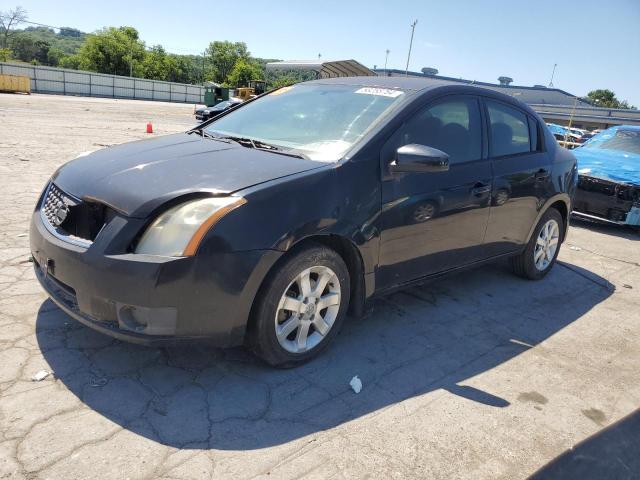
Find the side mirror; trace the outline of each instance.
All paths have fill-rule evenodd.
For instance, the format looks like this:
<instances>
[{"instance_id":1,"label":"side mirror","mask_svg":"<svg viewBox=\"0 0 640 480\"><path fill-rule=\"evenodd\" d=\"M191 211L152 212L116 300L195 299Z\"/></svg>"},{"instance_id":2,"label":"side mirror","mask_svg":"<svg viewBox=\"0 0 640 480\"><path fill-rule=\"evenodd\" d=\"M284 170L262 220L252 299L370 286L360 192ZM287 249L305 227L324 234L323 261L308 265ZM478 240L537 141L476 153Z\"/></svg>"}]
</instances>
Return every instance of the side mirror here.
<instances>
[{"instance_id":1,"label":"side mirror","mask_svg":"<svg viewBox=\"0 0 640 480\"><path fill-rule=\"evenodd\" d=\"M408 144L397 149L396 160L390 164L390 172L441 172L449 170L449 155L437 149L428 146L417 144Z\"/></svg>"}]
</instances>

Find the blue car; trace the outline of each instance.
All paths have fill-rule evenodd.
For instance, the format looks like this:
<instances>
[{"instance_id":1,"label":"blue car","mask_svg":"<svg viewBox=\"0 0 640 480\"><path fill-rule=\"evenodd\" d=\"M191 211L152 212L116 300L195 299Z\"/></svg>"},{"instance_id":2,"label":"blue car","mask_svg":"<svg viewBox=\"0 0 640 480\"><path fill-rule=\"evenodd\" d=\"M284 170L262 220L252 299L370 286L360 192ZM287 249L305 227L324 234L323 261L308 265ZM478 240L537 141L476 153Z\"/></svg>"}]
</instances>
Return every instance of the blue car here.
<instances>
[{"instance_id":1,"label":"blue car","mask_svg":"<svg viewBox=\"0 0 640 480\"><path fill-rule=\"evenodd\" d=\"M640 226L640 126L617 126L608 129L594 136L582 146L573 150L578 162L579 183L574 202L574 215L620 224Z\"/></svg>"}]
</instances>

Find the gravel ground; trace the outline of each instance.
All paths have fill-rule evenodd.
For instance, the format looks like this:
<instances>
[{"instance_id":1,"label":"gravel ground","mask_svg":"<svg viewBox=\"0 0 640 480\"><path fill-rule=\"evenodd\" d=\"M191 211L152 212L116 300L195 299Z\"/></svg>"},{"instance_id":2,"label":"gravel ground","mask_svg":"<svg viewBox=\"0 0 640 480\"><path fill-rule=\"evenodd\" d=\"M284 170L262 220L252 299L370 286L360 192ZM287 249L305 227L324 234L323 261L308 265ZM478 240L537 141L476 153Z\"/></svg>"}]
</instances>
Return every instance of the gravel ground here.
<instances>
[{"instance_id":1,"label":"gravel ground","mask_svg":"<svg viewBox=\"0 0 640 480\"><path fill-rule=\"evenodd\" d=\"M28 217L49 175L61 164L84 151L145 137L145 123L152 121L157 135L184 130L193 124L192 105L40 95L0 95L0 173L2 178L0 228L0 478L98 479L177 478L469 478L639 478L640 472L640 236L627 230L575 224L560 254L560 262L543 282L529 282L513 277L502 263L381 299L367 319L349 319L334 345L318 359L302 367L284 371L267 368L241 348L222 351L203 348L159 349L128 345L98 334L72 320L48 301L35 280L29 260ZM361 394L354 394L347 384L357 374L364 384ZM37 383L30 378L43 369L53 373Z\"/></svg>"}]
</instances>

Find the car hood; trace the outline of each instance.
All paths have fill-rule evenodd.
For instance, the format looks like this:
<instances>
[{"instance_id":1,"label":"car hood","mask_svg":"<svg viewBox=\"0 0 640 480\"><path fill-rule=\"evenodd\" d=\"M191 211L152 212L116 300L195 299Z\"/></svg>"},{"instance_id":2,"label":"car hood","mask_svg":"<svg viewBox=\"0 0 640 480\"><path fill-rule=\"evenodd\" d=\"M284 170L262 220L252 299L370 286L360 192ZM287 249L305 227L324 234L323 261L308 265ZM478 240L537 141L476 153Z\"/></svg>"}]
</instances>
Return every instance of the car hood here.
<instances>
[{"instance_id":1,"label":"car hood","mask_svg":"<svg viewBox=\"0 0 640 480\"><path fill-rule=\"evenodd\" d=\"M621 151L597 148L580 147L572 150L577 159L579 174L610 180L616 182L640 185L640 155Z\"/></svg>"},{"instance_id":2,"label":"car hood","mask_svg":"<svg viewBox=\"0 0 640 480\"><path fill-rule=\"evenodd\" d=\"M128 216L143 218L163 203L181 195L198 192L206 192L224 195L271 180L321 167L327 164L244 147L234 142L228 143L201 137L197 134L182 133L124 144L104 149L66 163L55 173L52 179L59 188L71 195L81 199L88 199L106 204Z\"/></svg>"}]
</instances>

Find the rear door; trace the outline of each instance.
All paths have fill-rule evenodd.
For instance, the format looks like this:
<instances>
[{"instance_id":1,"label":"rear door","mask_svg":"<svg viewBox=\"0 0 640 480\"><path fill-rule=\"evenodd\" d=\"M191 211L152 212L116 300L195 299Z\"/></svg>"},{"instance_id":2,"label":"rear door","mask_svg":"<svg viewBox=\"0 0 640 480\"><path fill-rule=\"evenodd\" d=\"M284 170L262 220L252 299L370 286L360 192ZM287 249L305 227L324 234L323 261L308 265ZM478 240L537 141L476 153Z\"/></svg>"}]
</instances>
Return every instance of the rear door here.
<instances>
[{"instance_id":1,"label":"rear door","mask_svg":"<svg viewBox=\"0 0 640 480\"><path fill-rule=\"evenodd\" d=\"M484 103L489 135L489 151L494 175L490 213L485 240L487 251L492 256L517 250L525 244L529 233L540 209L552 193L551 174L551 163L548 155L544 152L541 127L535 118L516 106L485 97Z\"/></svg>"},{"instance_id":2,"label":"rear door","mask_svg":"<svg viewBox=\"0 0 640 480\"><path fill-rule=\"evenodd\" d=\"M382 210L378 223L381 232L379 263L376 279L378 288L385 288L475 261L483 257L482 245L488 220L491 186L491 167L483 149L483 124L479 99L473 96L451 95L427 104L410 117L387 142L382 151ZM395 158L397 148L409 144L427 145L443 151L450 156L449 170L442 172L416 172L390 173L388 166Z\"/></svg>"}]
</instances>

